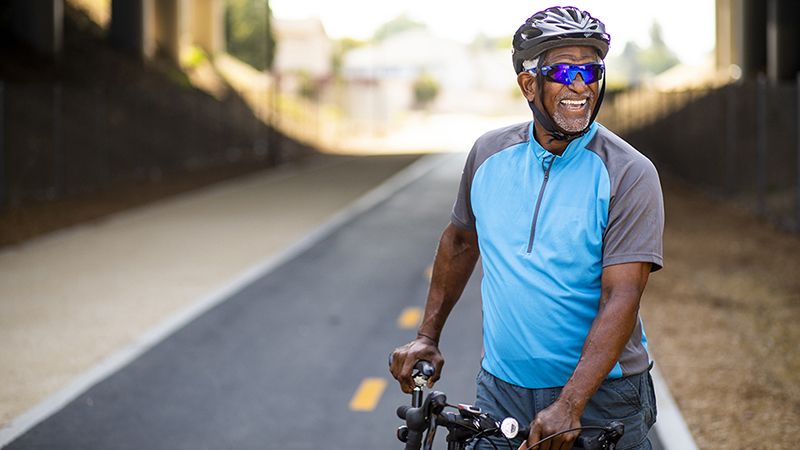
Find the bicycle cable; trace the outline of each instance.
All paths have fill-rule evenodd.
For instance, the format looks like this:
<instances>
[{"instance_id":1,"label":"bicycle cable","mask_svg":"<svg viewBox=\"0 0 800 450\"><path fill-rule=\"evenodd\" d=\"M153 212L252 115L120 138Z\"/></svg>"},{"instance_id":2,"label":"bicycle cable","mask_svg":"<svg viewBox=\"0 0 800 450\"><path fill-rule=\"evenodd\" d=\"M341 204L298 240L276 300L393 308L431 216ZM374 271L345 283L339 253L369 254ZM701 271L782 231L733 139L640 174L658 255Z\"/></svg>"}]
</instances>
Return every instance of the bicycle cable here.
<instances>
[{"instance_id":1,"label":"bicycle cable","mask_svg":"<svg viewBox=\"0 0 800 450\"><path fill-rule=\"evenodd\" d=\"M575 431L590 430L605 430L605 427L591 426L584 426L570 429L559 432L542 439L534 444L529 446L526 450L531 450L535 447L551 439L560 435Z\"/></svg>"}]
</instances>

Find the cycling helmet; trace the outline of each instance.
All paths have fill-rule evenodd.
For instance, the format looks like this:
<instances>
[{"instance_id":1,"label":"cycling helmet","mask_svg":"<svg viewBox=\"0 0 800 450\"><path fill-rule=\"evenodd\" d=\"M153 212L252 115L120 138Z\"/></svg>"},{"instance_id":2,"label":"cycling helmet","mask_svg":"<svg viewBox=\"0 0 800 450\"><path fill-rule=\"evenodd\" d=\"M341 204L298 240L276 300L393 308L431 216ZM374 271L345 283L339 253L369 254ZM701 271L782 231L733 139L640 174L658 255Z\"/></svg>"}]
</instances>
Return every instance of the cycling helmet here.
<instances>
[{"instance_id":1,"label":"cycling helmet","mask_svg":"<svg viewBox=\"0 0 800 450\"><path fill-rule=\"evenodd\" d=\"M602 59L608 52L610 37L605 31L604 24L591 16L588 12L582 11L574 7L551 7L535 14L529 18L525 22L515 33L512 43L512 57L514 66L517 73L523 72L523 61L532 60L544 52L554 48L577 45L588 45L594 47Z\"/></svg>"},{"instance_id":2,"label":"cycling helmet","mask_svg":"<svg viewBox=\"0 0 800 450\"><path fill-rule=\"evenodd\" d=\"M518 74L524 70L522 62L534 59L551 49L569 46L590 46L595 48L602 60L606 57L610 42L610 36L606 33L604 24L586 12L573 7L551 7L533 15L516 31L512 43L512 59L515 69ZM588 124L581 132L566 134L556 127L548 115L543 113L532 101L528 103L536 119L546 130L551 142L555 140L569 142L586 134L589 130L597 115L605 93L605 78L603 78L600 92ZM538 98L542 97L542 88L543 84L542 69L544 58L539 58L537 74Z\"/></svg>"}]
</instances>

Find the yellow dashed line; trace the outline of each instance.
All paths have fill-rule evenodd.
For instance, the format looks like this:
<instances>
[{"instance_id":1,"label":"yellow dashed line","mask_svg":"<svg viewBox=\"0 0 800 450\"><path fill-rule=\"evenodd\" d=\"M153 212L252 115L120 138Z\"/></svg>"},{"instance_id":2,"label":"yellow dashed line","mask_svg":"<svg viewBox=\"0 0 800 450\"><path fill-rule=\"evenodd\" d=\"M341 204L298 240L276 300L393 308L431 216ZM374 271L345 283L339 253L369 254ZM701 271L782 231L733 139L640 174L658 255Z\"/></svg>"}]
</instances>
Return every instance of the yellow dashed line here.
<instances>
[{"instance_id":1,"label":"yellow dashed line","mask_svg":"<svg viewBox=\"0 0 800 450\"><path fill-rule=\"evenodd\" d=\"M384 378L365 378L351 400L349 406L350 410L355 411L370 411L374 410L383 393L387 384L387 380Z\"/></svg>"},{"instance_id":2,"label":"yellow dashed line","mask_svg":"<svg viewBox=\"0 0 800 450\"><path fill-rule=\"evenodd\" d=\"M408 307L403 310L397 321L398 328L405 329L410 329L419 326L423 313L421 308L417 307Z\"/></svg>"}]
</instances>

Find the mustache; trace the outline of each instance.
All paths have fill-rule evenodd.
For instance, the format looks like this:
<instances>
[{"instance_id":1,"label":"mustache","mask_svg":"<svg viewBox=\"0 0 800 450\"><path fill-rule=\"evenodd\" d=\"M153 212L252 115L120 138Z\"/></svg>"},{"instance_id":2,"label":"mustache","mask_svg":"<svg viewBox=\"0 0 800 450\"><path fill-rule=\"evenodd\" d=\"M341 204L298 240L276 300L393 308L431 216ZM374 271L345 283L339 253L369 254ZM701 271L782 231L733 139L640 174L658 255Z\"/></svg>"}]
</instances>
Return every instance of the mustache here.
<instances>
[{"instance_id":1,"label":"mustache","mask_svg":"<svg viewBox=\"0 0 800 450\"><path fill-rule=\"evenodd\" d=\"M596 95L591 90L587 90L582 94L577 94L566 91L562 92L557 95L555 99L556 103L558 103L565 99L574 100L581 100L585 99L594 100Z\"/></svg>"}]
</instances>

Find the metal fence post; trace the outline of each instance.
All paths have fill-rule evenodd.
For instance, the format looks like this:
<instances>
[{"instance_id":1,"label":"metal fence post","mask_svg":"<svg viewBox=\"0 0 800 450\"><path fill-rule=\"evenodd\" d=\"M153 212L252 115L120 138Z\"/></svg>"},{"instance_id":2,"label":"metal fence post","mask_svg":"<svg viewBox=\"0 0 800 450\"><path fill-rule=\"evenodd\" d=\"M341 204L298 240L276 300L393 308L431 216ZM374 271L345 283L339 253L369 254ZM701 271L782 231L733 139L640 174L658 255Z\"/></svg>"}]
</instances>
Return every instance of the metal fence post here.
<instances>
[{"instance_id":1,"label":"metal fence post","mask_svg":"<svg viewBox=\"0 0 800 450\"><path fill-rule=\"evenodd\" d=\"M4 85L3 81L0 81L0 209L4 208L7 203L5 172L5 151L4 142L5 144L4 135Z\"/></svg>"},{"instance_id":2,"label":"metal fence post","mask_svg":"<svg viewBox=\"0 0 800 450\"><path fill-rule=\"evenodd\" d=\"M735 119L736 107L736 91L737 87L731 84L727 86L726 99L726 128L727 154L728 158L727 165L728 187L728 193L731 197L736 194L736 149L736 123Z\"/></svg>"},{"instance_id":3,"label":"metal fence post","mask_svg":"<svg viewBox=\"0 0 800 450\"><path fill-rule=\"evenodd\" d=\"M100 82L96 88L96 139L98 154L97 154L99 166L99 182L100 186L107 186L110 182L110 168L106 120L106 103L105 94L106 88L104 83Z\"/></svg>"},{"instance_id":4,"label":"metal fence post","mask_svg":"<svg viewBox=\"0 0 800 450\"><path fill-rule=\"evenodd\" d=\"M767 141L767 79L765 74L761 73L758 76L758 99L757 104L758 126L758 150L757 172L758 194L758 211L763 215L767 213L766 202L766 186L767 182L766 165Z\"/></svg>"},{"instance_id":5,"label":"metal fence post","mask_svg":"<svg viewBox=\"0 0 800 450\"><path fill-rule=\"evenodd\" d=\"M53 145L54 151L54 183L55 197L61 197L65 191L65 176L64 159L62 137L63 139L62 126L62 86L60 82L56 82L54 85L53 115L54 141Z\"/></svg>"},{"instance_id":6,"label":"metal fence post","mask_svg":"<svg viewBox=\"0 0 800 450\"><path fill-rule=\"evenodd\" d=\"M797 117L796 115L797 123L797 166L796 189L796 229L797 233L800 233L800 71L797 74Z\"/></svg>"}]
</instances>

